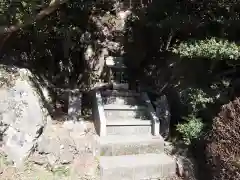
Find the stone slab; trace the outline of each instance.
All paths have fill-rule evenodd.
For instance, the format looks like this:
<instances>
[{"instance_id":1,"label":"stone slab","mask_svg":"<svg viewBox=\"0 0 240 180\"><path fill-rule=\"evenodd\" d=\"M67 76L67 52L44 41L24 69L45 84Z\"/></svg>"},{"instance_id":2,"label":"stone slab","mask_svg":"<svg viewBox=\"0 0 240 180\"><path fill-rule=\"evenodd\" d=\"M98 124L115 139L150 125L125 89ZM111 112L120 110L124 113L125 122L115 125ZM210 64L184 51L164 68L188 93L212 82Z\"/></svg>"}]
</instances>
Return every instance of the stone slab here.
<instances>
[{"instance_id":1,"label":"stone slab","mask_svg":"<svg viewBox=\"0 0 240 180\"><path fill-rule=\"evenodd\" d=\"M101 156L100 159L100 168L101 180L130 180L137 179L135 180L145 179L160 178L169 177L176 173L176 164L174 160L170 157L168 156L163 153L159 154L153 154L149 153L151 154L128 155L122 156Z\"/></svg>"},{"instance_id":2,"label":"stone slab","mask_svg":"<svg viewBox=\"0 0 240 180\"><path fill-rule=\"evenodd\" d=\"M151 130L151 125L142 126L138 125L134 126L107 126L107 135L142 135L140 134L150 135L152 131Z\"/></svg>"},{"instance_id":3,"label":"stone slab","mask_svg":"<svg viewBox=\"0 0 240 180\"><path fill-rule=\"evenodd\" d=\"M139 119L150 119L150 118L147 112L145 111L137 111L133 110L133 111L128 110L130 111L118 110L105 110L105 116L108 121L123 119L134 119L132 118Z\"/></svg>"},{"instance_id":4,"label":"stone slab","mask_svg":"<svg viewBox=\"0 0 240 180\"><path fill-rule=\"evenodd\" d=\"M101 92L102 96L131 96L129 97L134 96L140 96L140 93L138 93L134 91L129 91L131 90L127 91L112 90L106 90Z\"/></svg>"},{"instance_id":5,"label":"stone slab","mask_svg":"<svg viewBox=\"0 0 240 180\"><path fill-rule=\"evenodd\" d=\"M119 90L123 89L128 90L129 88L129 84L127 83L113 83L113 89L117 89L115 90L119 89Z\"/></svg>"},{"instance_id":6,"label":"stone slab","mask_svg":"<svg viewBox=\"0 0 240 180\"><path fill-rule=\"evenodd\" d=\"M134 110L146 110L146 106L140 105L142 106L136 105L132 105L122 104L118 105L120 104L106 104L108 105L104 105L104 109L107 110L123 110L127 111Z\"/></svg>"},{"instance_id":7,"label":"stone slab","mask_svg":"<svg viewBox=\"0 0 240 180\"><path fill-rule=\"evenodd\" d=\"M111 156L128 155L135 154L158 153L162 153L164 150L164 141L162 137L161 136L141 135L124 136L118 135L111 135L113 136L108 136L100 138L100 155L105 156Z\"/></svg>"},{"instance_id":8,"label":"stone slab","mask_svg":"<svg viewBox=\"0 0 240 180\"><path fill-rule=\"evenodd\" d=\"M135 104L141 105L143 104L143 100L142 102L139 98L133 97L119 97L113 96L109 96L107 97L103 97L102 100L103 100L103 104L111 104L126 105L137 105Z\"/></svg>"},{"instance_id":9,"label":"stone slab","mask_svg":"<svg viewBox=\"0 0 240 180\"><path fill-rule=\"evenodd\" d=\"M107 121L107 125L110 126L129 126L144 125L151 125L152 121L151 123L151 120L138 119L134 118L132 119L119 119L111 120Z\"/></svg>"}]
</instances>

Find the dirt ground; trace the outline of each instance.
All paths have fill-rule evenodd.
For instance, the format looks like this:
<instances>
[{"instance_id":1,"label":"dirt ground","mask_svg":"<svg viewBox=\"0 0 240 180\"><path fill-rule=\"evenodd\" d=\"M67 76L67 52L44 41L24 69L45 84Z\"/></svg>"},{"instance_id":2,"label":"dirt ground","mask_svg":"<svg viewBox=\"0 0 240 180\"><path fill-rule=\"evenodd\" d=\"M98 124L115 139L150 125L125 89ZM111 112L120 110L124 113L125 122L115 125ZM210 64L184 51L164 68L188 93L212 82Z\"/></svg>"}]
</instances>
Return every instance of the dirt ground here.
<instances>
[{"instance_id":1,"label":"dirt ground","mask_svg":"<svg viewBox=\"0 0 240 180\"><path fill-rule=\"evenodd\" d=\"M75 137L78 143L76 148L78 151L72 154L66 154L66 158L72 157L67 163L61 163L61 161L55 161L51 165L50 161L55 156L50 156L51 158L49 160L49 154L40 154L36 149L36 152L32 153L28 159L23 166L19 168L15 168L11 162L8 162L6 158L3 153L0 153L0 180L96 180L100 179L99 176L98 151L98 137L95 131L94 126L92 122L86 121L85 124L85 128L87 131L76 137L73 131L71 135ZM175 146L170 143L165 143L165 152L170 155L174 158L180 159L183 166L184 173L184 177L179 177L177 174L173 177L160 180L197 180L194 174L194 169L192 160L184 154L185 149L180 148ZM55 123L43 134L48 136L46 137L58 137L59 140L63 139L66 140L66 136L67 132L63 127L63 123ZM52 152L58 152L56 146L53 146ZM47 146L55 142L54 138Z\"/></svg>"}]
</instances>

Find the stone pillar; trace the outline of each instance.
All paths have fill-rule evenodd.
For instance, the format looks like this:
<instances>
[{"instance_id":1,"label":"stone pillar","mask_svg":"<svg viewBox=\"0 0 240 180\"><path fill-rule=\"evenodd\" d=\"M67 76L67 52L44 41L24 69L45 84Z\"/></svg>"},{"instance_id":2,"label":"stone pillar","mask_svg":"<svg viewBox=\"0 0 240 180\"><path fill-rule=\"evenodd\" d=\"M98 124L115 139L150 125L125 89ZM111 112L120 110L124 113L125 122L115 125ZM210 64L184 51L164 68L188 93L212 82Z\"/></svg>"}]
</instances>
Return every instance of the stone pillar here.
<instances>
[{"instance_id":1,"label":"stone pillar","mask_svg":"<svg viewBox=\"0 0 240 180\"><path fill-rule=\"evenodd\" d=\"M156 100L155 104L156 106L156 114L157 116L160 120L160 134L164 137L162 138L167 139L169 135L170 127L170 122L171 118L170 111L167 99L165 95L162 96Z\"/></svg>"},{"instance_id":2,"label":"stone pillar","mask_svg":"<svg viewBox=\"0 0 240 180\"><path fill-rule=\"evenodd\" d=\"M117 83L121 83L121 73L118 69L116 72L116 77L115 82Z\"/></svg>"}]
</instances>

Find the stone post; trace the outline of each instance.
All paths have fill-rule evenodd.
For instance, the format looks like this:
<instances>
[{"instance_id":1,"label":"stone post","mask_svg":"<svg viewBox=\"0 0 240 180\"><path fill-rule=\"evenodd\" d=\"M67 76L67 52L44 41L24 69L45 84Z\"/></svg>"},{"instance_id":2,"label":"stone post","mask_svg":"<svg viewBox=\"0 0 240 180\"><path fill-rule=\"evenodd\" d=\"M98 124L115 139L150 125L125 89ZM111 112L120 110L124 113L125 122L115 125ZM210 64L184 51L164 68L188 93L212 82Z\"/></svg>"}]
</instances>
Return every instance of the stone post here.
<instances>
[{"instance_id":1,"label":"stone post","mask_svg":"<svg viewBox=\"0 0 240 180\"><path fill-rule=\"evenodd\" d=\"M167 99L165 95L162 96L156 100L155 104L156 106L156 114L157 116L160 120L160 134L164 137L162 138L167 139L169 135L170 127L170 122L171 118L170 111Z\"/></svg>"}]
</instances>

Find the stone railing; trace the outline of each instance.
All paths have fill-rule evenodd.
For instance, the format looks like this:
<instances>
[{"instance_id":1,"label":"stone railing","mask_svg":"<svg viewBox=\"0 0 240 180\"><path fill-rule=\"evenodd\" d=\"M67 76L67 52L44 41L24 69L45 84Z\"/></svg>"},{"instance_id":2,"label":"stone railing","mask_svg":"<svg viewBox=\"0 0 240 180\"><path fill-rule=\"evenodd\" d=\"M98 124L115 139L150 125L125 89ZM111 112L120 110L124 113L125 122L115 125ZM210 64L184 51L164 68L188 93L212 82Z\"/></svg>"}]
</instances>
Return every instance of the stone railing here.
<instances>
[{"instance_id":1,"label":"stone railing","mask_svg":"<svg viewBox=\"0 0 240 180\"><path fill-rule=\"evenodd\" d=\"M152 134L156 136L158 136L160 133L160 123L159 119L156 115L156 113L147 94L148 93L144 92L140 94L142 95L141 96L147 106L148 110L148 112L152 121Z\"/></svg>"},{"instance_id":2,"label":"stone railing","mask_svg":"<svg viewBox=\"0 0 240 180\"><path fill-rule=\"evenodd\" d=\"M96 91L94 92L93 109L93 114L94 122L96 130L100 137L101 136L105 136L106 134L106 119L105 115L104 110L102 99L100 91Z\"/></svg>"},{"instance_id":3,"label":"stone railing","mask_svg":"<svg viewBox=\"0 0 240 180\"><path fill-rule=\"evenodd\" d=\"M171 118L170 109L166 95L163 95L156 99L156 101L154 103L156 107L156 114L159 119L160 119L161 123L160 130L160 134L164 137L162 138L167 139L169 137L170 131L170 124Z\"/></svg>"}]
</instances>

